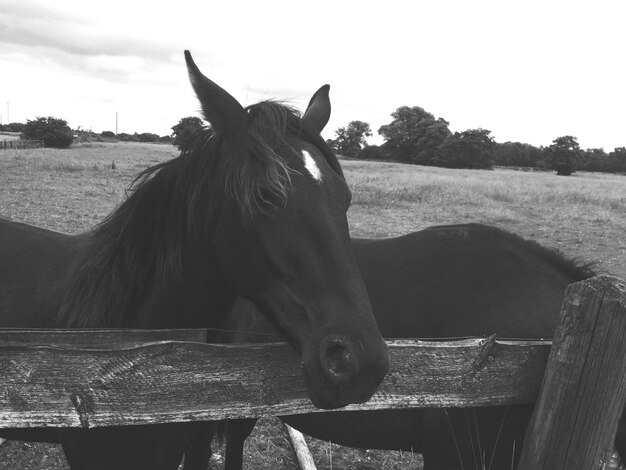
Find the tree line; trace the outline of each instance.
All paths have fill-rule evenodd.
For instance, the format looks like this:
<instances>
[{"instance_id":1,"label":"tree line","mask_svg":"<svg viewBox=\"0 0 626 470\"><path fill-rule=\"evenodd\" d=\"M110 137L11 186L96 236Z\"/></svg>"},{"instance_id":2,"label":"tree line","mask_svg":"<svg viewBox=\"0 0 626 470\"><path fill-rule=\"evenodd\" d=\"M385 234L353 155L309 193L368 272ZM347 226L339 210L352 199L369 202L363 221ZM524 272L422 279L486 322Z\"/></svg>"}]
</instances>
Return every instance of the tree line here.
<instances>
[{"instance_id":1,"label":"tree line","mask_svg":"<svg viewBox=\"0 0 626 470\"><path fill-rule=\"evenodd\" d=\"M327 142L339 154L347 158L390 161L451 168L490 169L495 166L526 167L556 171L560 175L570 175L576 171L626 173L626 147L619 147L608 153L600 148L582 150L575 137L567 135L555 138L551 145L537 147L527 143L513 142L497 143L488 130L480 128L457 132L451 132L447 121L431 114L420 107L402 106L391 114L392 122L380 127L378 132L384 139L383 145L368 145L365 138L373 135L369 124L362 121L353 121L335 131L335 137Z\"/></svg>"},{"instance_id":2,"label":"tree line","mask_svg":"<svg viewBox=\"0 0 626 470\"><path fill-rule=\"evenodd\" d=\"M158 142L163 143L171 143L173 139L172 135L162 136L152 133L115 133L111 131L105 131L97 133L90 130L80 129L71 129L65 120L48 116L50 117L38 117L33 120L29 120L25 123L14 122L0 126L0 131L20 133L20 138L24 140L34 140L43 141L45 147L60 148L67 148L76 141L81 142L99 142L114 141L137 142L154 143Z\"/></svg>"},{"instance_id":3,"label":"tree line","mask_svg":"<svg viewBox=\"0 0 626 470\"><path fill-rule=\"evenodd\" d=\"M461 132L451 132L447 121L431 114L420 107L401 106L391 114L392 122L380 127L378 132L385 140L382 145L368 145L366 139L372 135L370 124L356 120L336 130L335 137L327 142L337 153L347 158L390 161L451 168L490 169L496 166L535 168L542 170L554 170L560 175L570 175L576 171L626 173L626 147L618 147L608 154L601 148L581 150L576 137L567 135L555 138L551 145L537 147L527 143L513 142L498 143L493 138L490 131L482 128L468 130ZM68 148L77 137L81 141L116 141L172 143L182 150L188 147L196 134L204 128L204 123L199 117L189 116L181 119L172 129L172 135L164 136L150 133L118 134L108 131L97 134L89 130L72 130L65 120L52 117L38 117L25 123L12 123L0 126L0 131L20 132L23 139L43 141L46 147Z\"/></svg>"},{"instance_id":4,"label":"tree line","mask_svg":"<svg viewBox=\"0 0 626 470\"><path fill-rule=\"evenodd\" d=\"M153 143L172 143L182 150L188 147L197 133L205 128L203 121L198 117L192 116L183 118L173 127L170 135L162 136L152 133L115 133L111 131L104 131L100 133L96 133L90 130L71 129L66 120L50 117L38 117L25 123L14 122L4 125L0 124L0 131L20 133L21 140L42 140L45 147L60 148L68 148L76 139L80 142L107 141L119 141Z\"/></svg>"}]
</instances>

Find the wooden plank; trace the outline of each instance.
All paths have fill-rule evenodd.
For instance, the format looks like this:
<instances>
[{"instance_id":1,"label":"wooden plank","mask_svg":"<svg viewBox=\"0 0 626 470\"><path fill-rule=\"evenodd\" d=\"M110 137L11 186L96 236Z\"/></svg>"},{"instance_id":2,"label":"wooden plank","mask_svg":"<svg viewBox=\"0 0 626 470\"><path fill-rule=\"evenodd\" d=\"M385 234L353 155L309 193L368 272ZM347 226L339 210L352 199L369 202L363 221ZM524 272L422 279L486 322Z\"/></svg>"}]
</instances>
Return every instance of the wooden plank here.
<instances>
[{"instance_id":1,"label":"wooden plank","mask_svg":"<svg viewBox=\"0 0 626 470\"><path fill-rule=\"evenodd\" d=\"M592 279L570 285L567 290L559 324L545 374L539 398L526 434L519 470L578 470L603 469L609 463L613 450L613 444L619 420L626 401L626 356L626 282L610 276L599 276Z\"/></svg>"},{"instance_id":2,"label":"wooden plank","mask_svg":"<svg viewBox=\"0 0 626 470\"><path fill-rule=\"evenodd\" d=\"M0 328L0 345L8 343L24 343L58 345L64 345L68 347L84 348L113 349L118 348L140 346L148 342L169 341L177 341L206 342L207 336L207 329L38 329Z\"/></svg>"},{"instance_id":3,"label":"wooden plank","mask_svg":"<svg viewBox=\"0 0 626 470\"><path fill-rule=\"evenodd\" d=\"M287 344L217 345L184 342L159 342L138 347L114 350L81 349L27 344L6 344L0 347L0 427L62 426L87 427L285 415L319 411L311 405L307 397L299 358ZM492 337L451 342L390 341L391 369L377 393L368 403L344 408L349 410L417 407L483 406L535 402L550 347L550 342L497 342Z\"/></svg>"},{"instance_id":4,"label":"wooden plank","mask_svg":"<svg viewBox=\"0 0 626 470\"><path fill-rule=\"evenodd\" d=\"M288 434L291 445L298 461L299 466L301 470L316 470L316 466L305 439L302 433L287 424L284 424Z\"/></svg>"}]
</instances>

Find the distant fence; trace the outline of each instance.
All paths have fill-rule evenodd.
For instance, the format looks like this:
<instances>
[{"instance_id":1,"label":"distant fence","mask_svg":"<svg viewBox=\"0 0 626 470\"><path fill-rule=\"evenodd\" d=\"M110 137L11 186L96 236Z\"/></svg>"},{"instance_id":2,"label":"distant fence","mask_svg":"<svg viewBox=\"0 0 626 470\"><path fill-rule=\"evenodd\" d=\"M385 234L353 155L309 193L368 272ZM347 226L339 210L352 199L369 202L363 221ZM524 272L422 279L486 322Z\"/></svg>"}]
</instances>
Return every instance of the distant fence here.
<instances>
[{"instance_id":1,"label":"distant fence","mask_svg":"<svg viewBox=\"0 0 626 470\"><path fill-rule=\"evenodd\" d=\"M40 140L0 140L0 148L5 150L10 149L21 149L44 148L44 143Z\"/></svg>"}]
</instances>

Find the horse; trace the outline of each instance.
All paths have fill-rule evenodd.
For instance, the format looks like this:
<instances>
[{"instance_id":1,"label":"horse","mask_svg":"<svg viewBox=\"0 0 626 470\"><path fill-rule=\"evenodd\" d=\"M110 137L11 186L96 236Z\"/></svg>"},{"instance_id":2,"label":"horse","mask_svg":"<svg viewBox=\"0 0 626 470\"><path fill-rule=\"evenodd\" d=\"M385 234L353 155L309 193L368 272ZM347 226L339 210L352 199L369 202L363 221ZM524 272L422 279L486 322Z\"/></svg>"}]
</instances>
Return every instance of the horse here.
<instances>
[{"instance_id":1,"label":"horse","mask_svg":"<svg viewBox=\"0 0 626 470\"><path fill-rule=\"evenodd\" d=\"M479 224L464 224L434 227L391 239L353 239L353 246L380 330L386 338L435 338L497 335L504 338L552 338L557 324L565 290L568 284L596 275L592 267L564 257L557 252L498 228ZM533 405L460 409L413 409L306 414L280 417L282 421L310 436L350 447L410 451L424 454L424 470L477 469L506 469L516 466ZM277 341L275 336L260 336L255 333L272 333L271 328L255 312L254 304L240 301L227 327L232 333L224 333L221 339L228 342ZM230 420L226 426L226 470L241 469L244 442L257 420ZM618 435L617 447L620 452L626 449ZM185 470L199 470L199 468L185 466Z\"/></svg>"},{"instance_id":2,"label":"horse","mask_svg":"<svg viewBox=\"0 0 626 470\"><path fill-rule=\"evenodd\" d=\"M346 215L351 196L340 165L320 135L330 116L329 85L322 86L312 97L304 114L276 101L265 101L243 108L234 97L201 73L188 50L184 53L190 82L210 126L198 134L190 147L174 159L146 169L135 180L125 201L91 231L74 235L60 233L6 219L0 220L0 327L143 328L220 327L226 320L237 297L249 299L287 340L301 357L308 396L316 407L330 409L369 400L388 370L388 348L378 329L351 246ZM177 469L185 447L195 432L195 424L178 423L153 426L117 427L98 429L58 429L54 437L50 431L24 430L4 430L0 436L35 440L60 440L71 469Z\"/></svg>"}]
</instances>

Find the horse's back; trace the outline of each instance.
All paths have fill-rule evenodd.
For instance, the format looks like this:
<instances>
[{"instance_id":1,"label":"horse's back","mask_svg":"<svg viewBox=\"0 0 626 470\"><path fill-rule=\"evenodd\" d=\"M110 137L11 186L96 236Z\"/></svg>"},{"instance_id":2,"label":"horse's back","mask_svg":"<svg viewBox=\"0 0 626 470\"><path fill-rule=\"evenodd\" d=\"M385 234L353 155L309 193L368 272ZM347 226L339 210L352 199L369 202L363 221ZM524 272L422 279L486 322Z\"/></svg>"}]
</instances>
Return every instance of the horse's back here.
<instances>
[{"instance_id":1,"label":"horse's back","mask_svg":"<svg viewBox=\"0 0 626 470\"><path fill-rule=\"evenodd\" d=\"M375 240L355 239L352 244L375 311L377 304L390 311L376 313L380 329L386 337L442 337L497 334L504 337L552 337L565 290L568 284L578 279L561 265L567 263L553 252L500 229L478 224L464 224L431 228L392 239Z\"/></svg>"},{"instance_id":2,"label":"horse's back","mask_svg":"<svg viewBox=\"0 0 626 470\"><path fill-rule=\"evenodd\" d=\"M437 338L461 336L479 336L495 334L501 337L534 338L551 338L556 326L566 286L590 275L552 251L498 228L477 224L465 224L435 227L389 239L352 239L355 254L381 332L386 338L403 337ZM275 331L257 312L252 304L240 300L235 308L237 314L231 317L229 328L239 330L245 325L244 330L267 333ZM277 340L272 337L231 334L221 340L230 342L263 341Z\"/></svg>"},{"instance_id":3,"label":"horse's back","mask_svg":"<svg viewBox=\"0 0 626 470\"><path fill-rule=\"evenodd\" d=\"M71 278L72 271L77 262L84 244L85 235L70 235L0 218L0 327L54 327L54 319Z\"/></svg>"}]
</instances>

